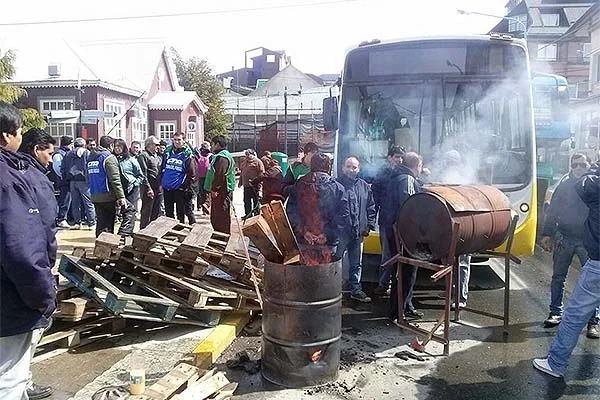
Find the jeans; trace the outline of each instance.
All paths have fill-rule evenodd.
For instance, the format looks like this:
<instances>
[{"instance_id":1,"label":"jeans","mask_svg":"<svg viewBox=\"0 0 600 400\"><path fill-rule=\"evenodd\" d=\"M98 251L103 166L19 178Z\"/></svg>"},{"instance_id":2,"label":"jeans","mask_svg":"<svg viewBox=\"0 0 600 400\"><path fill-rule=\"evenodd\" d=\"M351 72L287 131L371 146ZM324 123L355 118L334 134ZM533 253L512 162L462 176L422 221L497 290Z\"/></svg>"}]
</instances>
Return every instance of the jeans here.
<instances>
[{"instance_id":1,"label":"jeans","mask_svg":"<svg viewBox=\"0 0 600 400\"><path fill-rule=\"evenodd\" d=\"M162 201L163 194L158 192L158 190L154 190L154 197L152 198L148 197L146 193L142 193L141 198L142 205L141 208L140 225L140 229L145 228L151 222L157 219L160 215L160 209Z\"/></svg>"},{"instance_id":2,"label":"jeans","mask_svg":"<svg viewBox=\"0 0 600 400\"><path fill-rule=\"evenodd\" d=\"M140 198L140 187L138 186L133 188L130 192L126 194L126 199L133 205L136 212L137 214L138 208L138 201Z\"/></svg>"},{"instance_id":3,"label":"jeans","mask_svg":"<svg viewBox=\"0 0 600 400\"><path fill-rule=\"evenodd\" d=\"M470 271L471 255L462 255L458 257L459 279L460 290L459 295L459 302L466 303L468 298Z\"/></svg>"},{"instance_id":4,"label":"jeans","mask_svg":"<svg viewBox=\"0 0 600 400\"><path fill-rule=\"evenodd\" d=\"M555 247L553 255L553 274L551 284L551 293L550 314L555 315L562 315L563 309L563 298L566 278L574 255L577 255L582 266L586 263L588 256L581 239L576 239L570 238L558 233L555 238ZM597 324L600 319L600 306L590 318L590 323Z\"/></svg>"},{"instance_id":5,"label":"jeans","mask_svg":"<svg viewBox=\"0 0 600 400\"><path fill-rule=\"evenodd\" d=\"M356 294L362 290L361 285L361 278L362 268L361 264L362 258L362 238L353 239L348 237L341 237L335 253L336 258L342 258L346 251L348 255L349 269L349 282L350 290L352 295Z\"/></svg>"},{"instance_id":6,"label":"jeans","mask_svg":"<svg viewBox=\"0 0 600 400\"><path fill-rule=\"evenodd\" d=\"M68 213L71 203L71 193L69 185L62 182L59 187L58 210L57 218L57 222L66 221Z\"/></svg>"},{"instance_id":7,"label":"jeans","mask_svg":"<svg viewBox=\"0 0 600 400\"><path fill-rule=\"evenodd\" d=\"M379 226L379 237L382 250L381 265L391 258L390 249L388 238L387 230L384 226ZM393 268L393 266L381 267L380 265L379 272L379 277L378 286L382 287L387 289L390 285L391 275L391 271Z\"/></svg>"},{"instance_id":8,"label":"jeans","mask_svg":"<svg viewBox=\"0 0 600 400\"><path fill-rule=\"evenodd\" d=\"M412 302L413 292L417 277L417 267L406 264L402 264L402 294L404 313L416 311ZM390 315L392 319L398 318L398 297L397 262L389 269L391 277ZM392 231L386 231L388 241L387 241L390 251L390 257L397 254L398 251L395 240L395 236Z\"/></svg>"},{"instance_id":9,"label":"jeans","mask_svg":"<svg viewBox=\"0 0 600 400\"><path fill-rule=\"evenodd\" d=\"M244 186L243 189L245 215L248 216L252 213L256 213L259 209L260 205L259 200L259 193L258 189L252 186Z\"/></svg>"},{"instance_id":10,"label":"jeans","mask_svg":"<svg viewBox=\"0 0 600 400\"><path fill-rule=\"evenodd\" d=\"M165 190L164 195L165 213L167 217L174 218L175 216L175 210L176 208L177 218L181 224L185 223L185 192L181 190L169 191L171 190Z\"/></svg>"},{"instance_id":11,"label":"jeans","mask_svg":"<svg viewBox=\"0 0 600 400\"><path fill-rule=\"evenodd\" d=\"M0 337L0 399L5 400L27 400L28 398L26 391L29 378L29 374L31 362L32 352L44 331L43 327L35 330L20 334L6 337Z\"/></svg>"},{"instance_id":12,"label":"jeans","mask_svg":"<svg viewBox=\"0 0 600 400\"><path fill-rule=\"evenodd\" d=\"M600 261L589 259L584 265L580 274L576 285L569 299L556 335L550 347L548 358L549 364L552 370L559 373L564 374L567 368L569 359L583 329L600 305Z\"/></svg>"},{"instance_id":13,"label":"jeans","mask_svg":"<svg viewBox=\"0 0 600 400\"><path fill-rule=\"evenodd\" d=\"M90 197L90 190L88 184L84 181L70 181L70 190L72 201L72 211L75 224L81 224L81 205L84 207L86 216L87 224L91 226L95 224L96 217L95 214L95 209Z\"/></svg>"}]
</instances>

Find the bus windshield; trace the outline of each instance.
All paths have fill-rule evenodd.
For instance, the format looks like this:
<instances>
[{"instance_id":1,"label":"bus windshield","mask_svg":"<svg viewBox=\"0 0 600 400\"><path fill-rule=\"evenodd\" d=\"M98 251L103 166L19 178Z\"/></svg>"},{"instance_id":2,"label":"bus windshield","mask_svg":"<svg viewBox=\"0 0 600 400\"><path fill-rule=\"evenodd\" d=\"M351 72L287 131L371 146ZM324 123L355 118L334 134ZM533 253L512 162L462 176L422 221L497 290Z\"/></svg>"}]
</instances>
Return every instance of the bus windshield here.
<instances>
[{"instance_id":1,"label":"bus windshield","mask_svg":"<svg viewBox=\"0 0 600 400\"><path fill-rule=\"evenodd\" d=\"M451 151L460 153L463 172L447 183L466 184L492 184L506 190L517 190L531 181L532 145L532 124L530 91L525 52L517 46L476 42L441 46L434 43L402 49L390 50L392 54L382 55L383 50L375 52L372 58L368 51L358 56L349 55L342 90L338 147L338 163L347 155L356 155L361 161L361 171L364 179L372 179L386 159L389 146L396 145L423 155L425 166L431 170L431 181L435 183L444 172L444 155ZM403 62L407 58L412 61Z\"/></svg>"}]
</instances>

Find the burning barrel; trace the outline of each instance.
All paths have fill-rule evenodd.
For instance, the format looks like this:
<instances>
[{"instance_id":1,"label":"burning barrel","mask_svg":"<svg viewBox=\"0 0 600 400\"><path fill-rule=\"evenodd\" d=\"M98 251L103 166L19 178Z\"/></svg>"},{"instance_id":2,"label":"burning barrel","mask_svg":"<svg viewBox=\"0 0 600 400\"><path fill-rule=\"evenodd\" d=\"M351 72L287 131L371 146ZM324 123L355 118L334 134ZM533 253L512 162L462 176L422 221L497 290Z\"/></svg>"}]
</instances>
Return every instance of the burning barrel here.
<instances>
[{"instance_id":1,"label":"burning barrel","mask_svg":"<svg viewBox=\"0 0 600 400\"><path fill-rule=\"evenodd\" d=\"M319 385L336 380L340 361L342 264L340 260L329 264L307 266L303 265L281 265L266 261L264 269L264 297L262 324L262 374L265 379L276 384L287 387L302 387Z\"/></svg>"},{"instance_id":2,"label":"burning barrel","mask_svg":"<svg viewBox=\"0 0 600 400\"><path fill-rule=\"evenodd\" d=\"M511 213L509 200L502 192L492 186L427 186L424 192L413 195L406 201L400 210L396 225L396 229L405 249L413 257L425 261L442 260L447 257L451 244L453 222L459 223L456 251L456 255L493 249L501 245L507 235L511 220Z\"/></svg>"}]
</instances>

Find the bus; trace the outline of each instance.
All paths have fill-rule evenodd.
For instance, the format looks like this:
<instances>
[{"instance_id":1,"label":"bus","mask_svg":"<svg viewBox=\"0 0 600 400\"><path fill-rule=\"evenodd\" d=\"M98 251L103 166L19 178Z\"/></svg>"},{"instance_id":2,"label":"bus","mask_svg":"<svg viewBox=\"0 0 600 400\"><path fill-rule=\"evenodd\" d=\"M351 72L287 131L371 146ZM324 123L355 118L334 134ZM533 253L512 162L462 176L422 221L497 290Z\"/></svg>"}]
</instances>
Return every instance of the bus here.
<instances>
[{"instance_id":1,"label":"bus","mask_svg":"<svg viewBox=\"0 0 600 400\"><path fill-rule=\"evenodd\" d=\"M526 41L502 34L453 37L419 38L387 42L375 41L362 44L347 53L340 86L339 112L334 157L335 174L348 154L358 156L361 161L361 172L366 180L372 178L385 162L389 145L399 145L422 155L431 175L441 174L443 155L450 151L458 151L470 176L462 184L490 184L502 190L509 198L514 212L520 216L512 251L517 255L531 255L534 249L536 226L535 142L529 65ZM365 254L380 254L378 237L376 233L365 240Z\"/></svg>"},{"instance_id":2,"label":"bus","mask_svg":"<svg viewBox=\"0 0 600 400\"><path fill-rule=\"evenodd\" d=\"M568 82L563 76L551 74L532 72L532 84L536 141L537 180L538 190L538 206L543 205L546 198L547 189L554 184L556 176L561 176L568 171L569 157L569 152L560 148L564 141L571 138L569 118L569 101Z\"/></svg>"}]
</instances>

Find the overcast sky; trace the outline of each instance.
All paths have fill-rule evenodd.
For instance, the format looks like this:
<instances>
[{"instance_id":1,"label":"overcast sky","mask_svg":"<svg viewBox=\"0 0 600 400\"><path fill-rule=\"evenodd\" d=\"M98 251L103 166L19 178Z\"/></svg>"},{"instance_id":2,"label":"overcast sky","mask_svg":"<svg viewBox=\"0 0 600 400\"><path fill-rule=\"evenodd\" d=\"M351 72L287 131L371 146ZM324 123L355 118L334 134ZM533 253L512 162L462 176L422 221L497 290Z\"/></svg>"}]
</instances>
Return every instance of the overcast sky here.
<instances>
[{"instance_id":1,"label":"overcast sky","mask_svg":"<svg viewBox=\"0 0 600 400\"><path fill-rule=\"evenodd\" d=\"M203 0L199 1L177 0L86 0L36 0L26 1L4 0L2 8L2 18L0 22L0 50L4 51L8 48L25 50L34 40L47 47L64 38L73 43L106 40L162 40L178 49L185 56L196 56L208 59L217 73L244 66L244 50L262 46L275 50L286 50L294 65L305 72L319 74L340 72L345 52L365 39L392 39L410 36L486 33L499 19L474 15L458 15L457 8L503 16L505 0L347 0ZM25 25L3 26L1 24L35 21L48 21L178 13L214 12L222 9L223 13L135 20L65 23L46 25ZM50 60L36 60L35 54L19 51L20 62L41 62L45 64ZM252 11L230 11L249 8L264 8ZM263 9L274 6L279 8Z\"/></svg>"}]
</instances>

